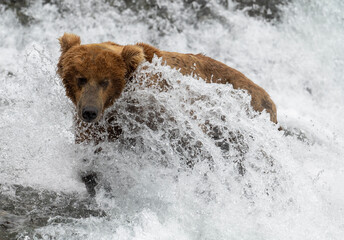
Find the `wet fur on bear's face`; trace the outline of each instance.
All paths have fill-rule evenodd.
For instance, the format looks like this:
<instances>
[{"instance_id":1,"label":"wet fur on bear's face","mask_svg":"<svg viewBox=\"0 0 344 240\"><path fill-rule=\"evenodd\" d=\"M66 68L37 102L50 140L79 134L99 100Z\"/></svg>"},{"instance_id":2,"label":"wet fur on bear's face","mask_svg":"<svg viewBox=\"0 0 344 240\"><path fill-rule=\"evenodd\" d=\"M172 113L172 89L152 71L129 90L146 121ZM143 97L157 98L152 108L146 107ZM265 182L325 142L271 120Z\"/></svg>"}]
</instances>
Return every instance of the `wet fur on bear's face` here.
<instances>
[{"instance_id":1,"label":"wet fur on bear's face","mask_svg":"<svg viewBox=\"0 0 344 240\"><path fill-rule=\"evenodd\" d=\"M131 45L123 46L109 42L97 44L93 44L81 45L80 37L76 35L66 33L59 39L61 47L61 54L58 65L57 71L61 78L65 87L67 96L72 100L76 107L78 115L81 119L87 122L95 122L99 120L104 110L113 104L115 100L119 97L125 86L127 77L134 71L139 63L144 60L144 56L142 48Z\"/></svg>"}]
</instances>

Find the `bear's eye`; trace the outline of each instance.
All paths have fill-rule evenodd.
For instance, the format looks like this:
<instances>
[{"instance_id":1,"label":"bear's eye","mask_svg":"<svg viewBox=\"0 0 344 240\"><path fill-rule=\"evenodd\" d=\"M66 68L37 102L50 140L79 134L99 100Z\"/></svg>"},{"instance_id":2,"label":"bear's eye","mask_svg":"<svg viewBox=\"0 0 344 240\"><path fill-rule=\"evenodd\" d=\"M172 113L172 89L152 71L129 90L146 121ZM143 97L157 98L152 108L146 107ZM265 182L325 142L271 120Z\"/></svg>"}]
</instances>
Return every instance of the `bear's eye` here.
<instances>
[{"instance_id":1,"label":"bear's eye","mask_svg":"<svg viewBox=\"0 0 344 240\"><path fill-rule=\"evenodd\" d=\"M79 87L81 87L87 83L87 79L82 77L81 78L77 78L77 82Z\"/></svg>"},{"instance_id":2,"label":"bear's eye","mask_svg":"<svg viewBox=\"0 0 344 240\"><path fill-rule=\"evenodd\" d=\"M107 88L107 87L109 83L109 81L108 80L104 80L99 83L101 87L105 88L103 89Z\"/></svg>"}]
</instances>

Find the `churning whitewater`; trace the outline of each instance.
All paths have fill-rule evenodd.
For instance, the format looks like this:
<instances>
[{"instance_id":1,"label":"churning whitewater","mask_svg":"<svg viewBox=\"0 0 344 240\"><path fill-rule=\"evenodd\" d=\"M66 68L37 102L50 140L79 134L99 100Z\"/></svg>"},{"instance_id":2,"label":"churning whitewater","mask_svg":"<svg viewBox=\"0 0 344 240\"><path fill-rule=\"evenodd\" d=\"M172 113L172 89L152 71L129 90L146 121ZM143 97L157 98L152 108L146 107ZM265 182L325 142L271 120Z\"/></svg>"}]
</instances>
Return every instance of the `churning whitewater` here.
<instances>
[{"instance_id":1,"label":"churning whitewater","mask_svg":"<svg viewBox=\"0 0 344 240\"><path fill-rule=\"evenodd\" d=\"M341 0L323 1L271 1L271 9L261 8L262 14L251 12L260 5L240 7L243 1L123 1L39 1L6 2L0 4L0 239L200 239L274 240L299 239L344 239L344 131L342 127L344 115L344 4ZM251 97L244 90L236 90L230 85L208 84L194 76L183 76L178 70L172 69L157 57L150 63L144 63L110 110L117 112L116 122L124 132L115 142L101 142L102 152L94 154L95 146L74 144L74 106L66 96L61 80L56 73L56 65L60 54L58 39L65 31L80 35L83 44L111 41L121 44L148 43L163 50L187 53L202 53L240 71L267 91L277 106L279 124L270 122L268 113L257 114L250 105ZM94 199L89 196L79 175L89 171L97 172L99 181ZM146 78L145 71L154 72L168 83L169 88L163 91L134 80Z\"/></svg>"}]
</instances>

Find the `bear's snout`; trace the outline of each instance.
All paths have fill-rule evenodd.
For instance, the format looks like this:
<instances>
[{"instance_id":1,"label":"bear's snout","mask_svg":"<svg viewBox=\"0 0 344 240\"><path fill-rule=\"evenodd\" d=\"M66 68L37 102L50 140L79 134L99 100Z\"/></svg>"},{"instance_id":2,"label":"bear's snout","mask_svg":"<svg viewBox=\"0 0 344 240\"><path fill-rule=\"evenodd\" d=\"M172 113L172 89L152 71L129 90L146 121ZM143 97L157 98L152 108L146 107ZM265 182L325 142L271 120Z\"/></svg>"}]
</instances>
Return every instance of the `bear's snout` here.
<instances>
[{"instance_id":1,"label":"bear's snout","mask_svg":"<svg viewBox=\"0 0 344 240\"><path fill-rule=\"evenodd\" d=\"M82 116L83 120L87 122L91 122L95 120L97 118L98 114L98 112L99 112L97 108L92 106L87 106L82 109Z\"/></svg>"}]
</instances>

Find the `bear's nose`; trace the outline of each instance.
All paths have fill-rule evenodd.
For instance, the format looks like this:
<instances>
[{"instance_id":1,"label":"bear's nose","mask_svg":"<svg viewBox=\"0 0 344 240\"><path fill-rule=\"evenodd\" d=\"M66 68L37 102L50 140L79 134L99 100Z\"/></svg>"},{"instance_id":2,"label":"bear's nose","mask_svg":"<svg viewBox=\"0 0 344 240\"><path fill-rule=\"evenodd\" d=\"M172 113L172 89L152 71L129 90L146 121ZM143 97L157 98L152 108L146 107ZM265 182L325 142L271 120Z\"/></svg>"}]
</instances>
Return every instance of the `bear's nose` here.
<instances>
[{"instance_id":1,"label":"bear's nose","mask_svg":"<svg viewBox=\"0 0 344 240\"><path fill-rule=\"evenodd\" d=\"M85 121L90 122L97 118L98 113L98 109L94 107L86 106L88 107L84 107L82 111L82 116Z\"/></svg>"}]
</instances>

